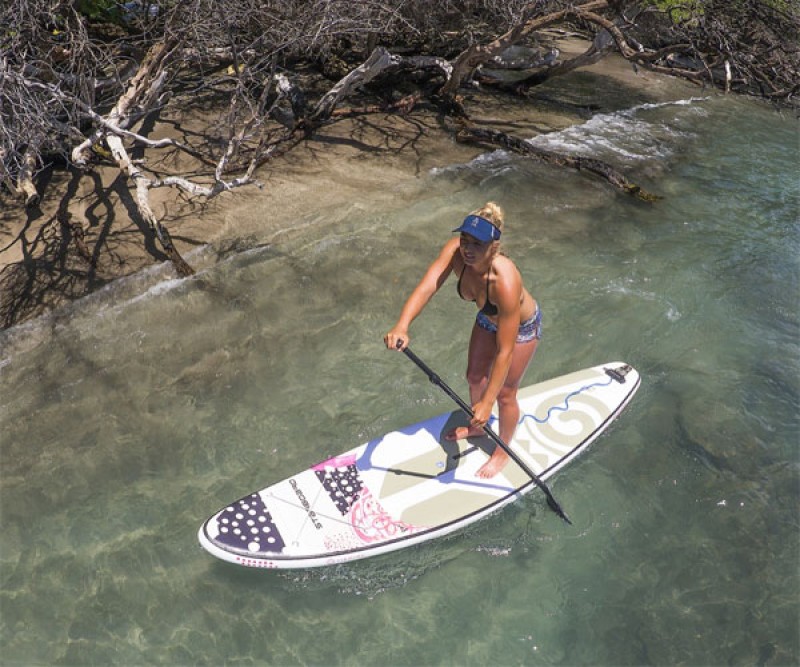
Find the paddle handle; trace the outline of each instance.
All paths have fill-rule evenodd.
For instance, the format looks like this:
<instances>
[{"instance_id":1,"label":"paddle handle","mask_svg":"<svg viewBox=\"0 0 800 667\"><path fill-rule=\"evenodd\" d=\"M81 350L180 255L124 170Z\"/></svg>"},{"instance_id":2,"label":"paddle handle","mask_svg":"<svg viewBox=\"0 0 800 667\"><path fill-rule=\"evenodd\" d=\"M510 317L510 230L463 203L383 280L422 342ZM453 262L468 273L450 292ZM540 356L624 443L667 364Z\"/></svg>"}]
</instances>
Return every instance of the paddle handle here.
<instances>
[{"instance_id":1,"label":"paddle handle","mask_svg":"<svg viewBox=\"0 0 800 667\"><path fill-rule=\"evenodd\" d=\"M565 521L571 525L571 521L554 497L547 486L530 468L494 431L489 425L485 424L482 429L494 442L506 452L509 456L531 479L545 494L549 506ZM443 390L470 418L474 417L473 409L407 346L401 351L418 366L428 377L431 382ZM402 345L403 341L398 341L397 345L399 349Z\"/></svg>"}]
</instances>

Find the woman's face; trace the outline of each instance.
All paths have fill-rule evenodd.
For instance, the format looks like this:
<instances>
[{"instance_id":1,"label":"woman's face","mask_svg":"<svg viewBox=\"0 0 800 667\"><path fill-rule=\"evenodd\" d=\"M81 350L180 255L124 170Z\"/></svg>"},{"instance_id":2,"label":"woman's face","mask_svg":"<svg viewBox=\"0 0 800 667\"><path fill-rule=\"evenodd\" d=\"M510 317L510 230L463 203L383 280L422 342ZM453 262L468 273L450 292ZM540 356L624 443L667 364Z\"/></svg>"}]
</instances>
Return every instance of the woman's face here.
<instances>
[{"instance_id":1,"label":"woman's face","mask_svg":"<svg viewBox=\"0 0 800 667\"><path fill-rule=\"evenodd\" d=\"M491 254L493 242L482 243L470 235L465 233L461 233L460 238L460 251L465 263L468 265L479 263L487 258Z\"/></svg>"}]
</instances>

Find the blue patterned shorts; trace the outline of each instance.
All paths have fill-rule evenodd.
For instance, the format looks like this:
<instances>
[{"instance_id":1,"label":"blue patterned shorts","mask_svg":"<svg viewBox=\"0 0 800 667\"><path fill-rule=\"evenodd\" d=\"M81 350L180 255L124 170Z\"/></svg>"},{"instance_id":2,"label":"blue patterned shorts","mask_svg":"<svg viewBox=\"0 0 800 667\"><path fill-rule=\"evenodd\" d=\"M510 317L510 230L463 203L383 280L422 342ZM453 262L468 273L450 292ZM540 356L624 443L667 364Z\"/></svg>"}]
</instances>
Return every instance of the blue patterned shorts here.
<instances>
[{"instance_id":1,"label":"blue patterned shorts","mask_svg":"<svg viewBox=\"0 0 800 667\"><path fill-rule=\"evenodd\" d=\"M525 343L534 340L539 340L541 337L541 326L542 318L541 311L538 306L532 317L520 324L516 340L517 343ZM497 325L487 317L484 313L479 311L476 318L476 324L483 329L491 333L497 333Z\"/></svg>"}]
</instances>

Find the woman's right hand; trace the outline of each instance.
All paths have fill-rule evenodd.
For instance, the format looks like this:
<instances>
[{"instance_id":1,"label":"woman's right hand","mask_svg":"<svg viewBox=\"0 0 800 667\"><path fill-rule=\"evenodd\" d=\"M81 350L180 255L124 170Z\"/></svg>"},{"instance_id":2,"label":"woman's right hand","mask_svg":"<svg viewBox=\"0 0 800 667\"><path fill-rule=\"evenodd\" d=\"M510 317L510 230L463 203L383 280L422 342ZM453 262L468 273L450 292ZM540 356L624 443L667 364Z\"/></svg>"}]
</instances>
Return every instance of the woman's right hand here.
<instances>
[{"instance_id":1,"label":"woman's right hand","mask_svg":"<svg viewBox=\"0 0 800 667\"><path fill-rule=\"evenodd\" d=\"M388 349L401 350L408 346L409 338L407 330L395 328L387 333L384 337L384 341Z\"/></svg>"}]
</instances>

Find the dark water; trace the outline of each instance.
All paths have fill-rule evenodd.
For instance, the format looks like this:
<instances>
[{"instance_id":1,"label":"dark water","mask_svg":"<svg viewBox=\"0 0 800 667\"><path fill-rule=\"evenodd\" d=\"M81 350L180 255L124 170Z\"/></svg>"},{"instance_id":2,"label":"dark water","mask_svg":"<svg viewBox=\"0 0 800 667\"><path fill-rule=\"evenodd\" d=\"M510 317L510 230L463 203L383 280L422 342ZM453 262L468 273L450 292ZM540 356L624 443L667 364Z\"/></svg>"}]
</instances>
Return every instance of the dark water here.
<instances>
[{"instance_id":1,"label":"dark water","mask_svg":"<svg viewBox=\"0 0 800 667\"><path fill-rule=\"evenodd\" d=\"M347 211L324 211L300 231L237 244L236 254L206 247L194 260L209 267L190 280L176 281L161 267L123 281L66 310L7 331L0 337L1 545L0 635L3 664L528 665L793 665L800 662L799 537L800 246L797 121L751 102L717 97L631 107L539 141L608 159L666 198L654 205L639 203L590 178L494 153L426 175L407 204L389 211L369 208L369 194ZM584 456L553 478L551 488L576 525L567 527L533 494L467 532L402 552L334 568L281 573L246 570L214 560L196 544L196 529L209 514L234 498L380 434L451 408L449 401L402 356L382 350L381 339L424 267L464 213L493 198L507 211L506 251L516 260L545 313L545 337L527 376L529 383L618 358L636 366L644 384L622 417ZM453 386L464 393L463 365L473 313L448 284L412 329L414 349Z\"/></svg>"}]
</instances>

